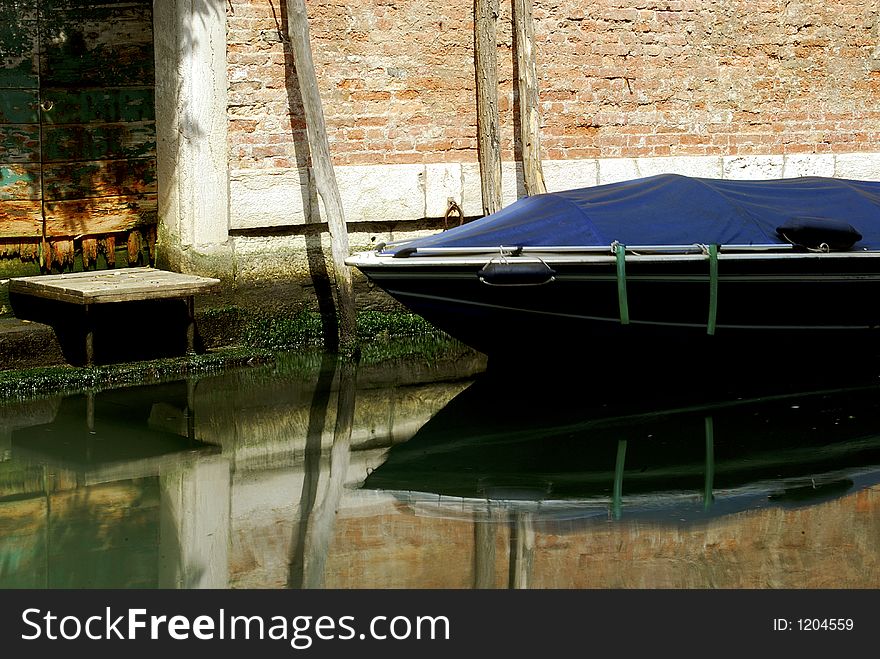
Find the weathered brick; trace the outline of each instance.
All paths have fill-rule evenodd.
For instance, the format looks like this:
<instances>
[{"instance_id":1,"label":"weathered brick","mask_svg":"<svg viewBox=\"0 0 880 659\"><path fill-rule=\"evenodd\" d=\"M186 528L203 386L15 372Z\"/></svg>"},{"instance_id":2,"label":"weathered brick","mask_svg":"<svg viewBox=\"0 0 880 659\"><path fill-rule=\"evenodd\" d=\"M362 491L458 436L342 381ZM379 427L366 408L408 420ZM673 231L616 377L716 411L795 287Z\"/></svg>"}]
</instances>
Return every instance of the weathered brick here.
<instances>
[{"instance_id":1,"label":"weathered brick","mask_svg":"<svg viewBox=\"0 0 880 659\"><path fill-rule=\"evenodd\" d=\"M536 53L542 113L542 146L545 157L560 159L665 155L711 155L880 152L880 115L873 110L880 87L880 73L872 68L880 9L852 0L817 5L773 0L598 0L587 9L575 0L535 0ZM337 164L475 161L476 155L472 4L405 0L308 2L313 51L334 159ZM273 167L293 153L295 143L302 140L302 111L296 98L293 62L278 34L281 28L279 3L262 0L228 0L226 11L231 167ZM502 5L498 41L502 154L512 158L514 135L513 53L511 47L510 7ZM286 146L287 152L267 156L265 148Z\"/></svg>"}]
</instances>

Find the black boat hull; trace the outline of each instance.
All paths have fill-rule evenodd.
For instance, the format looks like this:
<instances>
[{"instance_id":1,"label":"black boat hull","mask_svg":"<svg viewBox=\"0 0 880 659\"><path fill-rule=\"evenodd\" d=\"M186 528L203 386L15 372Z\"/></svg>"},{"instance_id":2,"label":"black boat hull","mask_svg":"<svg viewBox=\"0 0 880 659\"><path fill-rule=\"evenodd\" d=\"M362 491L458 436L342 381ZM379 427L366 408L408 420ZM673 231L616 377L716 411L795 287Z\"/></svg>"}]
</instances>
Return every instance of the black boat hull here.
<instances>
[{"instance_id":1,"label":"black boat hull","mask_svg":"<svg viewBox=\"0 0 880 659\"><path fill-rule=\"evenodd\" d=\"M624 285L626 314L624 318L620 281L612 262L553 263L554 279L533 285L489 285L479 279L480 265L387 263L357 266L372 280L400 302L451 335L493 358L522 358L523 354L556 354L593 359L610 355L663 357L664 351L684 347L696 351L732 355L764 348L767 355L797 351L806 359L837 359L852 355L853 348L873 350L880 333L880 261L873 259L824 256L820 258L734 260L721 263L714 294L705 260L629 262Z\"/></svg>"}]
</instances>

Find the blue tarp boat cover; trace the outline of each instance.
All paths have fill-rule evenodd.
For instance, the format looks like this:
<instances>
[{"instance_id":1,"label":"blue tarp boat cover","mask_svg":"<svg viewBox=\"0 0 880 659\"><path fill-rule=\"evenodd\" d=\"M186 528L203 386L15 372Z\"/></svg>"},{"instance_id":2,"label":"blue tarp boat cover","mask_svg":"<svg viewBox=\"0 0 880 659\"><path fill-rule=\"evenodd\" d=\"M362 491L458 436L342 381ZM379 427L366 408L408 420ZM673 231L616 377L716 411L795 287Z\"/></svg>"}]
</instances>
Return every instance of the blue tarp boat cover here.
<instances>
[{"instance_id":1,"label":"blue tarp boat cover","mask_svg":"<svg viewBox=\"0 0 880 659\"><path fill-rule=\"evenodd\" d=\"M438 234L387 247L382 253L391 254L406 248L447 247L550 246L606 246L615 241L625 245L688 245L692 244L745 245L787 244L775 230L788 221L806 218L826 218L851 225L863 237L852 249L880 249L880 182L813 177L757 181L722 180L664 174L641 179L533 196L521 199L494 214Z\"/></svg>"}]
</instances>

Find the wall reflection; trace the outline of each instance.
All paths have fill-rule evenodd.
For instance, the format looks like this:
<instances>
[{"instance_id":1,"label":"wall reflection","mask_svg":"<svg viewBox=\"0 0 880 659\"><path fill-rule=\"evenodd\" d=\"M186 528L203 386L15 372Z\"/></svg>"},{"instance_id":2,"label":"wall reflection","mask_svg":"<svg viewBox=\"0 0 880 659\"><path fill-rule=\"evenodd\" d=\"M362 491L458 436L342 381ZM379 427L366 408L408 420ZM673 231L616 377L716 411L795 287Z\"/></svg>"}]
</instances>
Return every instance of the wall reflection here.
<instances>
[{"instance_id":1,"label":"wall reflection","mask_svg":"<svg viewBox=\"0 0 880 659\"><path fill-rule=\"evenodd\" d=\"M869 386L709 401L685 397L675 405L630 395L614 398L536 389L482 374L479 360L361 367L325 357L308 364L297 362L148 387L132 387L0 406L0 587L345 588L652 588L879 587L877 540L880 535L880 388Z\"/></svg>"}]
</instances>

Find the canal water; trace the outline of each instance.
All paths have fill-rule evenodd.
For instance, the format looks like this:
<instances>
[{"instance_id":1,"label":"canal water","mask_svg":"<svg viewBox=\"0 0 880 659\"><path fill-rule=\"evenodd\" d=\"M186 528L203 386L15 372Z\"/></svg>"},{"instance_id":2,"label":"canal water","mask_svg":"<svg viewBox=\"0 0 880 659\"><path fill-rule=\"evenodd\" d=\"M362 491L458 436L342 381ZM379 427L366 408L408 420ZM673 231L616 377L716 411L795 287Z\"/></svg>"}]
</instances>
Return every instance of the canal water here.
<instances>
[{"instance_id":1,"label":"canal water","mask_svg":"<svg viewBox=\"0 0 880 659\"><path fill-rule=\"evenodd\" d=\"M880 584L880 386L870 378L824 386L799 382L713 393L700 385L684 388L660 380L640 387L590 372L568 382L537 373L486 372L478 354L437 361L417 357L374 365L341 364L322 355L290 355L275 364L148 386L121 387L0 404L0 588L42 588L877 588Z\"/></svg>"}]
</instances>

